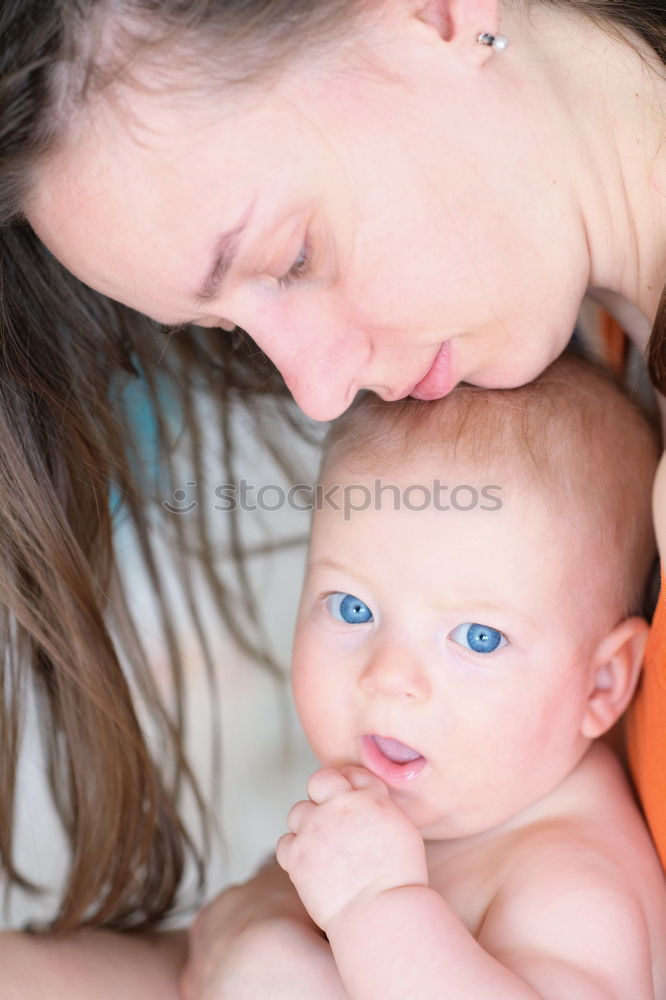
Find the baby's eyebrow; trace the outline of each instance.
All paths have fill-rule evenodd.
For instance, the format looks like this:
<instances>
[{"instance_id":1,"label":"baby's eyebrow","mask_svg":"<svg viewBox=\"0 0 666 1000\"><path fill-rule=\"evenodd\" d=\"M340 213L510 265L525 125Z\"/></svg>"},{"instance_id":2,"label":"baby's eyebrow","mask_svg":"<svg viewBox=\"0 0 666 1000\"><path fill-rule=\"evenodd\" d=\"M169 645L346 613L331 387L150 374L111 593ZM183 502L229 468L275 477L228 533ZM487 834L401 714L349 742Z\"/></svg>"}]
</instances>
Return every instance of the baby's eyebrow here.
<instances>
[{"instance_id":1,"label":"baby's eyebrow","mask_svg":"<svg viewBox=\"0 0 666 1000\"><path fill-rule=\"evenodd\" d=\"M529 625L534 627L536 623L533 618L514 605L498 600L480 599L471 594L470 597L454 604L448 603L442 604L441 609L450 612L465 614L480 612L492 615L497 612L521 617Z\"/></svg>"},{"instance_id":2,"label":"baby's eyebrow","mask_svg":"<svg viewBox=\"0 0 666 1000\"><path fill-rule=\"evenodd\" d=\"M307 568L308 572L326 569L337 571L351 576L365 584L369 584L365 577L357 572L359 571L346 566L332 559L324 558L320 558L309 563Z\"/></svg>"},{"instance_id":3,"label":"baby's eyebrow","mask_svg":"<svg viewBox=\"0 0 666 1000\"><path fill-rule=\"evenodd\" d=\"M334 560L326 558L320 558L320 559L312 561L308 564L308 570L327 569L332 569L344 572L348 572L348 569L343 564L339 563Z\"/></svg>"},{"instance_id":4,"label":"baby's eyebrow","mask_svg":"<svg viewBox=\"0 0 666 1000\"><path fill-rule=\"evenodd\" d=\"M534 628L537 623L532 617L515 606L501 600L478 598L473 593L468 596L466 594L462 599L458 596L454 604L445 600L438 605L438 610L447 613L458 613L462 615L476 615L479 611L483 616L487 613L491 616L496 613L510 614L515 617L520 617L525 623ZM369 586L366 578L355 568L351 568L333 559L323 557L308 563L307 572L311 572L328 569L344 573ZM476 622L480 625L485 622Z\"/></svg>"}]
</instances>

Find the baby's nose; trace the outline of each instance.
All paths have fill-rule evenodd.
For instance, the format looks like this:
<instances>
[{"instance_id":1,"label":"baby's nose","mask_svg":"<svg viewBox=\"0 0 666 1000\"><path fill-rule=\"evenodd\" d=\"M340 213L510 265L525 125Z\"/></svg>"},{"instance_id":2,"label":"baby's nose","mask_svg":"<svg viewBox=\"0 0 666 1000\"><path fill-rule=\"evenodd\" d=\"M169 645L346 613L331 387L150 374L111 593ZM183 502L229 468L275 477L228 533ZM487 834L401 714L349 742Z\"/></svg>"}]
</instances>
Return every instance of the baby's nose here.
<instances>
[{"instance_id":1,"label":"baby's nose","mask_svg":"<svg viewBox=\"0 0 666 1000\"><path fill-rule=\"evenodd\" d=\"M419 701L427 701L431 692L431 684L427 668L420 656L413 649L384 644L371 658L360 677L360 687L368 693Z\"/></svg>"}]
</instances>

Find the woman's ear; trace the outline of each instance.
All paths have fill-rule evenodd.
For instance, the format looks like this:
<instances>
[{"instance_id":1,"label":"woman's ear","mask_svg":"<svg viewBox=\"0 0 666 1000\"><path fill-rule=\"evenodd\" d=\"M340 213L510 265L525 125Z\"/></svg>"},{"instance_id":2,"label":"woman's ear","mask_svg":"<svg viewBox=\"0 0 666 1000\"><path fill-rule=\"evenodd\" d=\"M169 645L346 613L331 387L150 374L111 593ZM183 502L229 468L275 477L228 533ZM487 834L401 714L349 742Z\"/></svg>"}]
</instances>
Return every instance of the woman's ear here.
<instances>
[{"instance_id":1,"label":"woman's ear","mask_svg":"<svg viewBox=\"0 0 666 1000\"><path fill-rule=\"evenodd\" d=\"M417 15L420 20L434 28L440 37L477 65L484 63L493 52L492 46L478 43L478 36L482 33L494 36L500 32L499 22L498 0L417 0Z\"/></svg>"},{"instance_id":2,"label":"woman's ear","mask_svg":"<svg viewBox=\"0 0 666 1000\"><path fill-rule=\"evenodd\" d=\"M649 627L645 619L634 616L623 621L602 639L596 648L591 661L591 688L581 728L582 734L589 739L596 739L609 730L629 705L639 678L649 631Z\"/></svg>"}]
</instances>

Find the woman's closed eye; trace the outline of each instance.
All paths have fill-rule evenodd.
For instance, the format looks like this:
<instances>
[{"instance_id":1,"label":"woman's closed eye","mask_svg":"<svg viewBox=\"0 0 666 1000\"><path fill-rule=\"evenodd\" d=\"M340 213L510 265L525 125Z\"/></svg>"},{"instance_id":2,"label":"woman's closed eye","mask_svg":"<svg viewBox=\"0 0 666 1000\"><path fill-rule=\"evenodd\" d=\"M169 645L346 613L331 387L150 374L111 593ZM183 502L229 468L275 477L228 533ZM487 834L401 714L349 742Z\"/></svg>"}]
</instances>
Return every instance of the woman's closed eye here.
<instances>
[{"instance_id":1,"label":"woman's closed eye","mask_svg":"<svg viewBox=\"0 0 666 1000\"><path fill-rule=\"evenodd\" d=\"M325 603L328 612L335 620L350 624L362 624L373 621L373 615L369 607L361 600L352 594L339 592L327 595Z\"/></svg>"},{"instance_id":2,"label":"woman's closed eye","mask_svg":"<svg viewBox=\"0 0 666 1000\"><path fill-rule=\"evenodd\" d=\"M312 257L309 237L306 236L297 257L287 272L277 279L280 288L287 288L292 286L299 280L308 276L311 267Z\"/></svg>"},{"instance_id":3,"label":"woman's closed eye","mask_svg":"<svg viewBox=\"0 0 666 1000\"><path fill-rule=\"evenodd\" d=\"M449 636L453 641L473 652L486 654L493 652L507 644L507 640L503 633L489 626L477 623L464 623L455 627Z\"/></svg>"}]
</instances>

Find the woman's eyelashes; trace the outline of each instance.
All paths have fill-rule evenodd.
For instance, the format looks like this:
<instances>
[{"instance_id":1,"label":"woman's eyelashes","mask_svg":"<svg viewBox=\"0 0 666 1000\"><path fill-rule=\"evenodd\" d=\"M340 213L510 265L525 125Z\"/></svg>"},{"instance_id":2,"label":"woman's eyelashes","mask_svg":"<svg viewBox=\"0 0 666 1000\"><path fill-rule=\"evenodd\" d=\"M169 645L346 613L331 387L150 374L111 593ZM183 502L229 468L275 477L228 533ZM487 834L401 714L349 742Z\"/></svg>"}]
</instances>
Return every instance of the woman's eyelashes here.
<instances>
[{"instance_id":1,"label":"woman's eyelashes","mask_svg":"<svg viewBox=\"0 0 666 1000\"><path fill-rule=\"evenodd\" d=\"M493 652L507 644L507 639L500 631L489 626L477 623L464 623L459 625L451 632L449 637L455 642L473 652L485 654Z\"/></svg>"},{"instance_id":2,"label":"woman's eyelashes","mask_svg":"<svg viewBox=\"0 0 666 1000\"><path fill-rule=\"evenodd\" d=\"M325 605L328 612L335 620L350 624L363 624L373 620L373 616L369 607L361 600L352 594L339 592L328 594L325 600Z\"/></svg>"},{"instance_id":3,"label":"woman's eyelashes","mask_svg":"<svg viewBox=\"0 0 666 1000\"><path fill-rule=\"evenodd\" d=\"M297 257L287 272L277 279L280 288L288 288L309 274L312 258L310 242L307 235Z\"/></svg>"}]
</instances>

